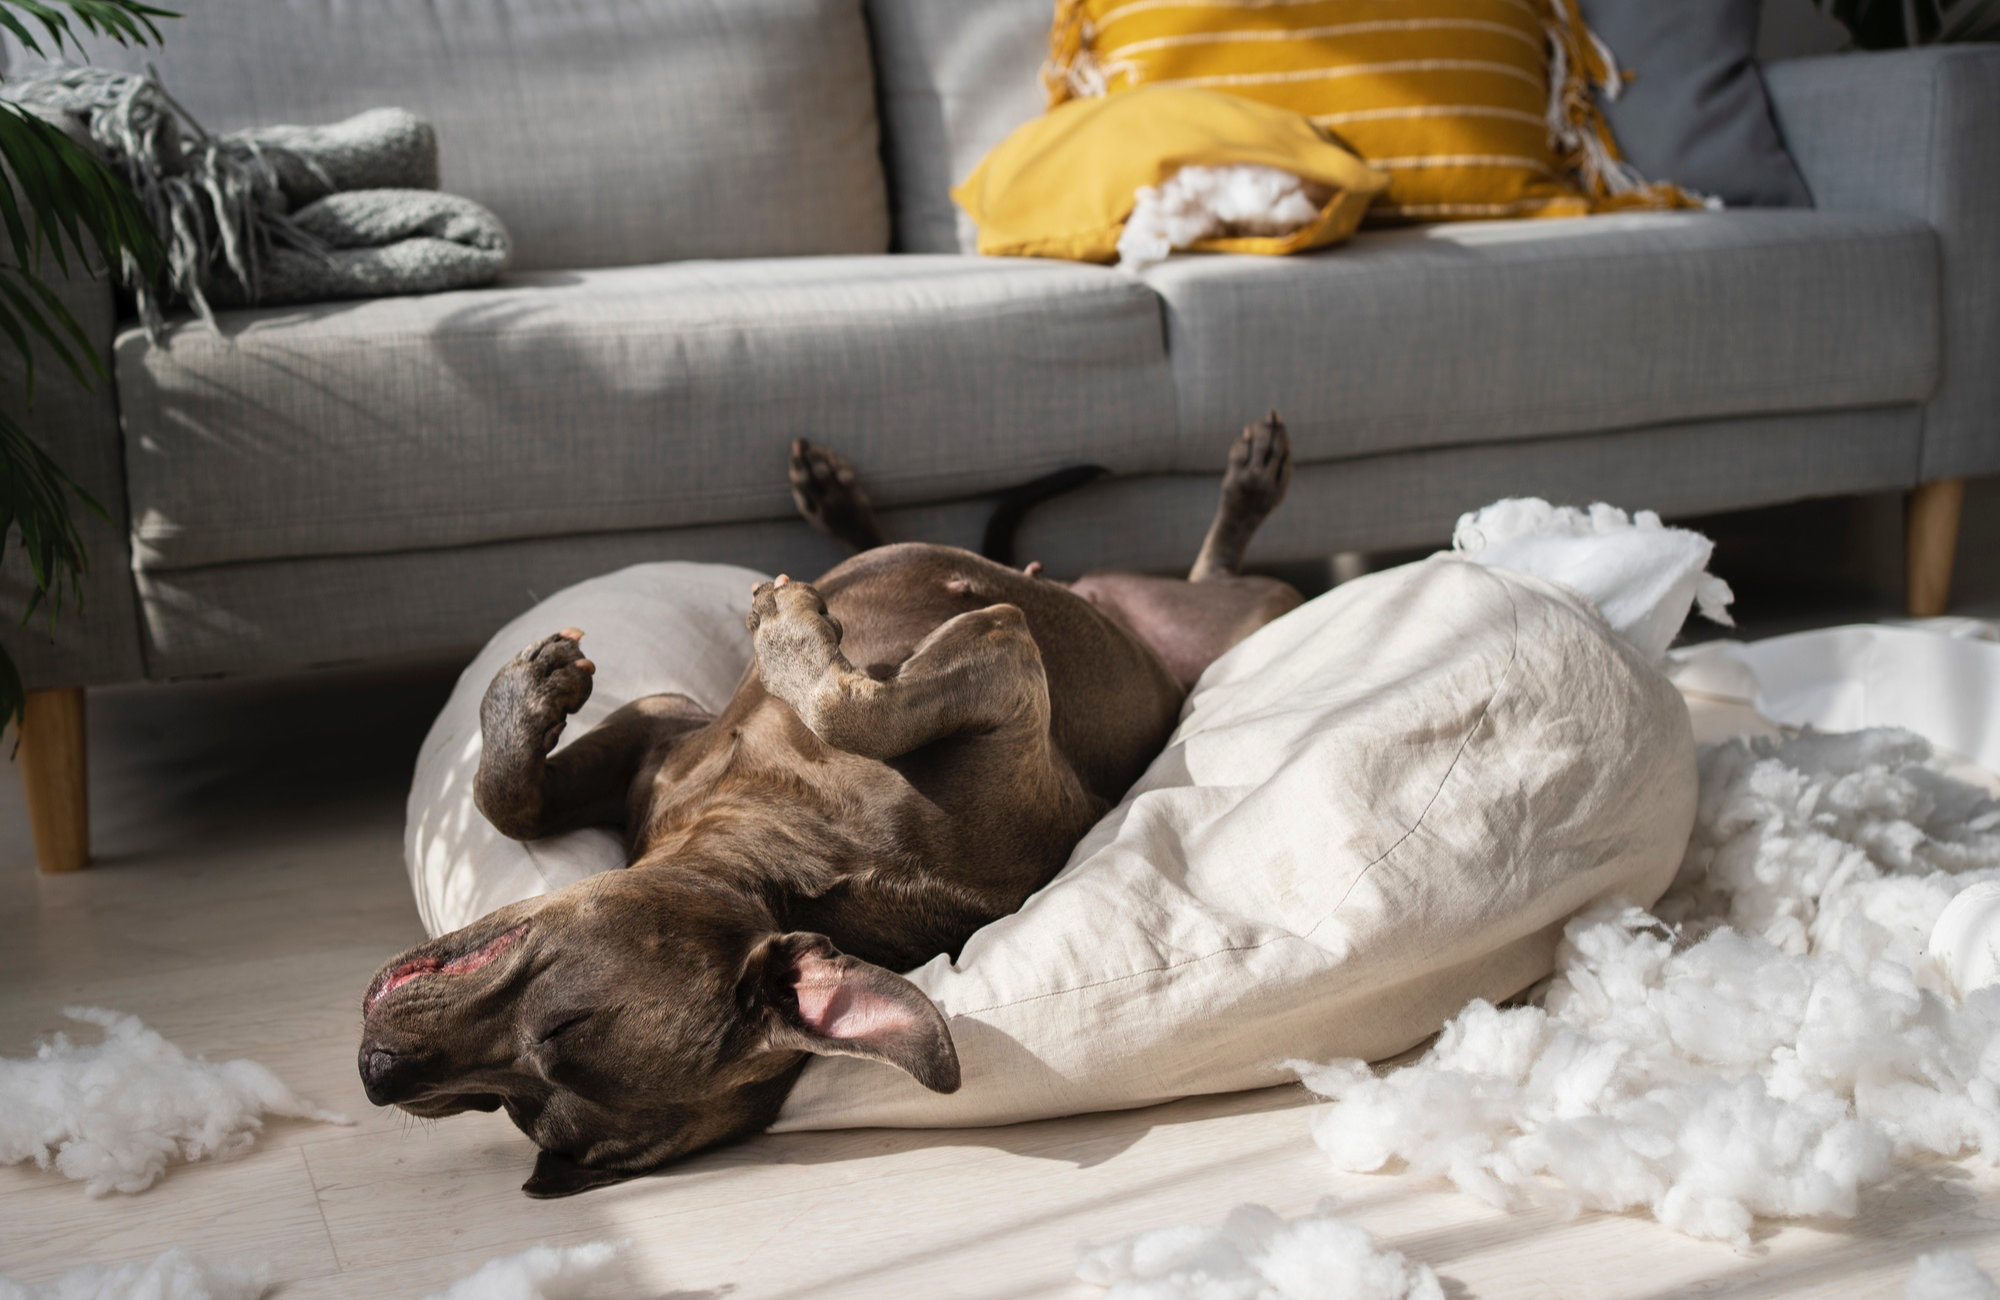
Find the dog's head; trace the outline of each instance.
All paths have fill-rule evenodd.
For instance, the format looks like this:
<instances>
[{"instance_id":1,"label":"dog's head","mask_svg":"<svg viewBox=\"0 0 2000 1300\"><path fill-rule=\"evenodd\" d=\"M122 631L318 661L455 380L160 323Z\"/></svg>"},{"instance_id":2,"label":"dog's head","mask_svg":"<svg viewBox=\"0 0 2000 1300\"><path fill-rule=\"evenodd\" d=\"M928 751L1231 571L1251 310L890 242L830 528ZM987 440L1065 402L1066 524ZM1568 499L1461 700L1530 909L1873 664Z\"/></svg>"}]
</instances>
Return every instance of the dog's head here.
<instances>
[{"instance_id":1,"label":"dog's head","mask_svg":"<svg viewBox=\"0 0 2000 1300\"><path fill-rule=\"evenodd\" d=\"M759 1130L771 1123L808 1053L862 1056L897 1065L933 1091L952 1092L959 1083L959 1064L942 1014L912 983L889 971L843 954L823 935L779 930L754 906L709 882L675 871L610 872L511 907L394 958L375 976L364 999L359 1068L369 1100L428 1118L501 1107L542 1150L525 1193L556 1197L636 1176L693 1151Z\"/></svg>"}]
</instances>

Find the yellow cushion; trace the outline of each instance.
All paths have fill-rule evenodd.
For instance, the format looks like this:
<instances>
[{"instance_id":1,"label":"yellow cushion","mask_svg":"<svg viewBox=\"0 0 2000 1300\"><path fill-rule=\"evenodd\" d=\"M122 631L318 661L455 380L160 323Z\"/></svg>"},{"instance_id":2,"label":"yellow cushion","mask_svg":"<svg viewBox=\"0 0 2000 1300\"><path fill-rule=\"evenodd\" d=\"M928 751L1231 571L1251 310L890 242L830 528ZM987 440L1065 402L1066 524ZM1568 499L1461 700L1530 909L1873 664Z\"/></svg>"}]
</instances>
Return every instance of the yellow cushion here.
<instances>
[{"instance_id":1,"label":"yellow cushion","mask_svg":"<svg viewBox=\"0 0 2000 1300\"><path fill-rule=\"evenodd\" d=\"M1328 245L1351 235L1368 205L1389 182L1299 114L1234 96L1198 90L1159 88L1132 94L1068 102L1018 129L989 154L951 196L978 225L980 253L1111 262L1140 187L1158 185L1184 166L1260 165L1286 172L1331 192L1314 222L1288 235L1213 238L1193 246L1202 250L1278 254Z\"/></svg>"},{"instance_id":2,"label":"yellow cushion","mask_svg":"<svg viewBox=\"0 0 2000 1300\"><path fill-rule=\"evenodd\" d=\"M1393 179L1371 216L1411 220L1578 214L1610 207L1690 205L1693 201L1670 187L1647 187L1621 162L1589 90L1616 75L1569 0L1058 0L1048 79L1052 104L1150 87L1205 88L1294 110L1329 129ZM1558 93L1551 99L1550 49L1562 52Z\"/></svg>"}]
</instances>

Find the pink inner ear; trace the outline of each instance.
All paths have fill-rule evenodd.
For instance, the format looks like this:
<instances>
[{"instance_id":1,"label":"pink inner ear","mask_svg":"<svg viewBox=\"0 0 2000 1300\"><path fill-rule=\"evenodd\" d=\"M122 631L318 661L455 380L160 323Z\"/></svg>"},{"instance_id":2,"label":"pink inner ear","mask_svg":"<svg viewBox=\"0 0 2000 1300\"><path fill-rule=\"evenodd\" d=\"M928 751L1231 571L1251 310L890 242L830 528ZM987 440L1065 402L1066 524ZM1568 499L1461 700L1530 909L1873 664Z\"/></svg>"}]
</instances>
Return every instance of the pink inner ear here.
<instances>
[{"instance_id":1,"label":"pink inner ear","mask_svg":"<svg viewBox=\"0 0 2000 1300\"><path fill-rule=\"evenodd\" d=\"M808 953L797 961L795 989L800 1020L805 1029L832 1040L867 1041L910 1029L914 1024L910 1011L892 999L863 986L855 968Z\"/></svg>"}]
</instances>

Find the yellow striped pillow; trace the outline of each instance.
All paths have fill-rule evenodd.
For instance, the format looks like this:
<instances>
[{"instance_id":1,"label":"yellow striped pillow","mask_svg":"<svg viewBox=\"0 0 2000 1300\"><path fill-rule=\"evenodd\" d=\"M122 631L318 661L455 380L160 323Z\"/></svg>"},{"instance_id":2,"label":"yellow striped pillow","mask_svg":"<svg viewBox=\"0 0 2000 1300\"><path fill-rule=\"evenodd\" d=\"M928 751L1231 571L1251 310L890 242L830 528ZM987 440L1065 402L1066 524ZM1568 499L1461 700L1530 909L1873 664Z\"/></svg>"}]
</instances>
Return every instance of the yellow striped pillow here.
<instances>
[{"instance_id":1,"label":"yellow striped pillow","mask_svg":"<svg viewBox=\"0 0 2000 1300\"><path fill-rule=\"evenodd\" d=\"M1607 51L1587 32L1573 0L1057 0L1049 66L1044 71L1051 103L1149 86L1197 87L1232 93L1301 112L1334 133L1392 181L1369 217L1406 220L1575 215L1612 208L1696 206L1695 200L1670 186L1648 186L1621 160L1589 89L1617 78Z\"/></svg>"}]
</instances>

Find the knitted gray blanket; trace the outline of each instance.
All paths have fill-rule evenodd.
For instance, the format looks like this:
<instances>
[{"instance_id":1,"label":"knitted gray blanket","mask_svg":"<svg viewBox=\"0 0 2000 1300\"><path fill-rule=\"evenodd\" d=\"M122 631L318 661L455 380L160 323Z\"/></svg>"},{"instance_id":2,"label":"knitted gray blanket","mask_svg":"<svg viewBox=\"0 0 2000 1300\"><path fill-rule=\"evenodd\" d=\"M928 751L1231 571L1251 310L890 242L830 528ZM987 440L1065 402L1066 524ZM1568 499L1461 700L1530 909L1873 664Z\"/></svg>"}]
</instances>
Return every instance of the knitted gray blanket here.
<instances>
[{"instance_id":1,"label":"knitted gray blanket","mask_svg":"<svg viewBox=\"0 0 2000 1300\"><path fill-rule=\"evenodd\" d=\"M166 247L165 269L158 284L146 283L133 266L121 267L149 334L159 337L163 301L183 300L213 326L213 308L440 291L490 283L506 265L510 246L505 229L490 211L468 199L438 192L437 142L431 125L404 110L382 107L325 127L273 126L211 136L172 98L153 74L123 74L90 67L56 67L8 83L8 95L95 148L134 190Z\"/></svg>"}]
</instances>

